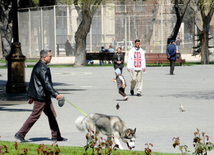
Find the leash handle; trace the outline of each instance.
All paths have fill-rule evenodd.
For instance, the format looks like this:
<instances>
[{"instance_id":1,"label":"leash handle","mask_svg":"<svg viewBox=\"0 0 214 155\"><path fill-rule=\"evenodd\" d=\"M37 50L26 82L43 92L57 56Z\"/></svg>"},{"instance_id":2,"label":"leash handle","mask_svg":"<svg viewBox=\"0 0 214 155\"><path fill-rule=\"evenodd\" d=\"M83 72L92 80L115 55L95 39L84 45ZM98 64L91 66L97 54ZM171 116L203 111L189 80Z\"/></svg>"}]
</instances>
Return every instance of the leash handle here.
<instances>
[{"instance_id":1,"label":"leash handle","mask_svg":"<svg viewBox=\"0 0 214 155\"><path fill-rule=\"evenodd\" d=\"M65 100L78 110L86 116L88 115L74 105L72 103L65 99Z\"/></svg>"}]
</instances>

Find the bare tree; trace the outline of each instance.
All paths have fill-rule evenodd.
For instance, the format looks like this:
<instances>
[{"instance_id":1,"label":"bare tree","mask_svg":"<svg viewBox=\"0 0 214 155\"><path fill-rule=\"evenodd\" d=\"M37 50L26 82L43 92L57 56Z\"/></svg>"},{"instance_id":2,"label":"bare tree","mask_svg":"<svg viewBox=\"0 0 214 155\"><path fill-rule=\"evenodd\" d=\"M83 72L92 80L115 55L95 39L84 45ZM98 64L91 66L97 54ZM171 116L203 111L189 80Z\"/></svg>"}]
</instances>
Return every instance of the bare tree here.
<instances>
[{"instance_id":1,"label":"bare tree","mask_svg":"<svg viewBox=\"0 0 214 155\"><path fill-rule=\"evenodd\" d=\"M173 30L167 41L167 46L170 42L170 40L175 40L180 28L182 21L188 5L190 1L191 0L184 0L180 3L182 3L181 7L179 7L179 2L180 2L179 0L175 0L175 4L174 6L176 13L177 20L174 28L173 29Z\"/></svg>"},{"instance_id":2,"label":"bare tree","mask_svg":"<svg viewBox=\"0 0 214 155\"><path fill-rule=\"evenodd\" d=\"M12 7L12 0L1 0L0 3L0 25L1 41L3 54L6 54L10 52L10 47L12 36L12 13L11 15L12 9L11 11Z\"/></svg>"},{"instance_id":3,"label":"bare tree","mask_svg":"<svg viewBox=\"0 0 214 155\"><path fill-rule=\"evenodd\" d=\"M209 64L209 49L208 51L209 45L209 30L210 22L212 18L214 10L213 6L214 2L209 2L202 0L191 0L190 5L190 6L194 12L195 18L195 25L197 26L197 30L201 35L200 39L201 45L201 50L198 52L193 53L194 55L201 54L201 63L204 64ZM201 21L203 21L203 24L201 24Z\"/></svg>"},{"instance_id":4,"label":"bare tree","mask_svg":"<svg viewBox=\"0 0 214 155\"><path fill-rule=\"evenodd\" d=\"M0 26L1 42L0 42L2 46L1 47L1 51L3 52L4 56L9 53L11 49L12 33L12 0L1 0L0 3ZM32 7L33 5L33 4L32 0L18 0L19 6L20 7Z\"/></svg>"},{"instance_id":5,"label":"bare tree","mask_svg":"<svg viewBox=\"0 0 214 155\"><path fill-rule=\"evenodd\" d=\"M208 40L209 36L209 28L210 22L213 16L214 10L214 8L213 3L208 4L203 2L205 1L203 0L199 0L198 6L199 5L201 11L201 15L203 23L202 38L202 44L201 59L201 63L204 64L209 64L209 55L208 44L209 38Z\"/></svg>"},{"instance_id":6,"label":"bare tree","mask_svg":"<svg viewBox=\"0 0 214 155\"><path fill-rule=\"evenodd\" d=\"M76 47L75 50L75 61L74 66L85 66L86 64L86 38L88 33L89 33L93 17L93 16L95 13L100 4L101 4L102 0L86 0L88 1L83 0L79 1L77 0L74 2L76 9L78 9L81 14L82 18L78 28L75 34Z\"/></svg>"}]
</instances>

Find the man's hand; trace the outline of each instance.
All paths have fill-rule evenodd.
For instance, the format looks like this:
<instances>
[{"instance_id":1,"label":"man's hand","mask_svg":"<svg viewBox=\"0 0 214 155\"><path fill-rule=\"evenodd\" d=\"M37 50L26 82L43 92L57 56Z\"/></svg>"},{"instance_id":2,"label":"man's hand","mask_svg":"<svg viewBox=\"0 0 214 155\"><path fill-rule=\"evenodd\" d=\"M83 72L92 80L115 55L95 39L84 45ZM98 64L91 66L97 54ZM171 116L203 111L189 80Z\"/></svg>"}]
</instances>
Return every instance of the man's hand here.
<instances>
[{"instance_id":1,"label":"man's hand","mask_svg":"<svg viewBox=\"0 0 214 155\"><path fill-rule=\"evenodd\" d=\"M58 94L56 98L58 100L62 98L62 95L60 94Z\"/></svg>"},{"instance_id":2,"label":"man's hand","mask_svg":"<svg viewBox=\"0 0 214 155\"><path fill-rule=\"evenodd\" d=\"M32 104L34 101L33 97L32 99L31 97L28 101L28 104Z\"/></svg>"},{"instance_id":3,"label":"man's hand","mask_svg":"<svg viewBox=\"0 0 214 155\"><path fill-rule=\"evenodd\" d=\"M123 90L125 87L124 83L122 86Z\"/></svg>"},{"instance_id":4,"label":"man's hand","mask_svg":"<svg viewBox=\"0 0 214 155\"><path fill-rule=\"evenodd\" d=\"M130 69L126 69L128 70L129 73L130 71Z\"/></svg>"},{"instance_id":5,"label":"man's hand","mask_svg":"<svg viewBox=\"0 0 214 155\"><path fill-rule=\"evenodd\" d=\"M167 58L170 58L170 55L168 55Z\"/></svg>"},{"instance_id":6,"label":"man's hand","mask_svg":"<svg viewBox=\"0 0 214 155\"><path fill-rule=\"evenodd\" d=\"M142 71L145 72L146 69L144 67Z\"/></svg>"},{"instance_id":7,"label":"man's hand","mask_svg":"<svg viewBox=\"0 0 214 155\"><path fill-rule=\"evenodd\" d=\"M117 61L118 64L121 64L121 61Z\"/></svg>"},{"instance_id":8,"label":"man's hand","mask_svg":"<svg viewBox=\"0 0 214 155\"><path fill-rule=\"evenodd\" d=\"M115 80L113 79L110 80L113 82L115 82Z\"/></svg>"}]
</instances>

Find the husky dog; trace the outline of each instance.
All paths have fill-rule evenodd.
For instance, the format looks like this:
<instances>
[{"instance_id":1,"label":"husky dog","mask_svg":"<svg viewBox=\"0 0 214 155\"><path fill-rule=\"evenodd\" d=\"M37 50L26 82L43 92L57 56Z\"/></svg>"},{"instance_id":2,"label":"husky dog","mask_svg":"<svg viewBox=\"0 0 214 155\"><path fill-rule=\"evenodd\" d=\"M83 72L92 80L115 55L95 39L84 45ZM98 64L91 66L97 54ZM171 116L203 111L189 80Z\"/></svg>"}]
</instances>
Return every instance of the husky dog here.
<instances>
[{"instance_id":1,"label":"husky dog","mask_svg":"<svg viewBox=\"0 0 214 155\"><path fill-rule=\"evenodd\" d=\"M129 128L126 128L124 122L117 116L111 116L97 113L93 113L86 116L81 116L76 119L75 124L76 122L76 127L81 131L83 131L89 129L90 131L94 131L94 133L99 132L100 132L108 137L106 138L109 140L111 139L111 135L113 135L113 137L114 143L118 145L120 149L123 149L122 145L120 143L119 139L121 138L122 141L127 144L127 145L130 150L135 147L135 136L136 128L133 130ZM88 143L90 141L89 139Z\"/></svg>"}]
</instances>

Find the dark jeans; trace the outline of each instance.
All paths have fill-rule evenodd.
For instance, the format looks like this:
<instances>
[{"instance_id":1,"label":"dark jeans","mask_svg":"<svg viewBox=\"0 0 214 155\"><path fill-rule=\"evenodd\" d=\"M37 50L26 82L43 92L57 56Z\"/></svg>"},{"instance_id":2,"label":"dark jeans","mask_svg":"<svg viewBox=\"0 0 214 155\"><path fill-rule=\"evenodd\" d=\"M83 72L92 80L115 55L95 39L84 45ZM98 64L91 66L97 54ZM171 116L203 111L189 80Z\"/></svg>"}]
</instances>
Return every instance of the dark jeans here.
<instances>
[{"instance_id":1,"label":"dark jeans","mask_svg":"<svg viewBox=\"0 0 214 155\"><path fill-rule=\"evenodd\" d=\"M70 50L66 50L66 56L69 56L70 52Z\"/></svg>"},{"instance_id":2,"label":"dark jeans","mask_svg":"<svg viewBox=\"0 0 214 155\"><path fill-rule=\"evenodd\" d=\"M170 74L173 74L174 70L175 62L175 60L171 60L170 58Z\"/></svg>"},{"instance_id":3,"label":"dark jeans","mask_svg":"<svg viewBox=\"0 0 214 155\"><path fill-rule=\"evenodd\" d=\"M48 118L49 124L51 130L52 138L57 138L61 137L61 136L57 121L56 120L56 113L54 109L53 105L51 101L41 102L43 101L34 101L34 105L33 110L31 114L23 125L21 129L17 132L20 136L24 138L25 136L34 124L40 117L42 112L43 111Z\"/></svg>"},{"instance_id":4,"label":"dark jeans","mask_svg":"<svg viewBox=\"0 0 214 155\"><path fill-rule=\"evenodd\" d=\"M125 89L121 88L119 88L119 94L121 94L124 98L126 96L125 91Z\"/></svg>"}]
</instances>

